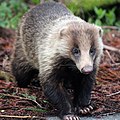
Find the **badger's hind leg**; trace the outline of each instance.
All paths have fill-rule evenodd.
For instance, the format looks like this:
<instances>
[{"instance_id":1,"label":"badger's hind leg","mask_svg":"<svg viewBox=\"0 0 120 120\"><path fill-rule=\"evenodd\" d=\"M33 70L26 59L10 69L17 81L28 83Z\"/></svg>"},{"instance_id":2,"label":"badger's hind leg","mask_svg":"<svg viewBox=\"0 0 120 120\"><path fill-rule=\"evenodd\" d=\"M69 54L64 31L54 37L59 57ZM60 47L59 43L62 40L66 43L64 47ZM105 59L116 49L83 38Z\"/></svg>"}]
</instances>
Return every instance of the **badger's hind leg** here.
<instances>
[{"instance_id":1,"label":"badger's hind leg","mask_svg":"<svg viewBox=\"0 0 120 120\"><path fill-rule=\"evenodd\" d=\"M30 83L33 78L38 75L39 71L36 69L32 67L33 66L28 63L24 61L25 62L18 63L15 59L12 64L12 71L14 76L15 76L17 83L19 87L27 87Z\"/></svg>"},{"instance_id":2,"label":"badger's hind leg","mask_svg":"<svg viewBox=\"0 0 120 120\"><path fill-rule=\"evenodd\" d=\"M25 59L22 55L21 59L19 56L20 55L16 56L12 62L12 71L14 76L15 76L17 83L19 87L26 87L30 84L31 80L37 76L39 72L39 70L33 67L33 65L29 63L26 59L26 57Z\"/></svg>"}]
</instances>

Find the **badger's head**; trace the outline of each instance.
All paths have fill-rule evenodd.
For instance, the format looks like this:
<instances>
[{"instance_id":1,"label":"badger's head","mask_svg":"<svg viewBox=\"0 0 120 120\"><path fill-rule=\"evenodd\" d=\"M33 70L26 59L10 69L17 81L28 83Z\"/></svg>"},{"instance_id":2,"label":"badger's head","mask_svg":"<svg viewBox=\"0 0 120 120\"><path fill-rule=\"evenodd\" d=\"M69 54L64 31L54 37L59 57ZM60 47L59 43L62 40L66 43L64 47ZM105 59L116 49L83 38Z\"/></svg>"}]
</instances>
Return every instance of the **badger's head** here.
<instances>
[{"instance_id":1,"label":"badger's head","mask_svg":"<svg viewBox=\"0 0 120 120\"><path fill-rule=\"evenodd\" d=\"M59 40L57 46L57 50L63 57L70 58L75 63L77 67L80 71L81 73L88 74L92 72L99 64L102 52L103 46L102 40L101 38L103 33L101 28L95 25L87 23L88 22L71 22L62 27L59 32Z\"/></svg>"}]
</instances>

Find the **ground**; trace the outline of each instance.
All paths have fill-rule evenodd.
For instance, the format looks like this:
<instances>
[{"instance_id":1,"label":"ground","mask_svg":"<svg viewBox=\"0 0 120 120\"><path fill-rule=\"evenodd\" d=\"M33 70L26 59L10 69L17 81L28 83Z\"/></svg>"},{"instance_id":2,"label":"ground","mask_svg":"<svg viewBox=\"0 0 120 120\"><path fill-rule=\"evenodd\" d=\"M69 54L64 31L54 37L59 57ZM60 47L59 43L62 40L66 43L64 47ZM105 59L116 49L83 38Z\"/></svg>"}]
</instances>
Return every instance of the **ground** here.
<instances>
[{"instance_id":1,"label":"ground","mask_svg":"<svg viewBox=\"0 0 120 120\"><path fill-rule=\"evenodd\" d=\"M41 119L45 119L45 116L50 114L55 115L56 110L52 107L52 106L47 100L42 92L41 88L33 87L34 86L29 86L29 88L18 88L14 78L11 73L10 64L11 57L13 52L14 52L15 32L11 30L0 28L0 119L5 120L10 119L19 119L17 118L26 119L24 118L30 119L32 118L37 119L37 118ZM85 115L88 116L95 116L99 117L103 115L106 115L116 113L120 113L120 31L115 28L107 27L110 29L105 29L103 40L104 44L107 45L104 49L104 55L102 58L99 71L97 77L96 85L95 85L93 90L92 93L92 103L94 107L94 110L90 112L92 113Z\"/></svg>"}]
</instances>

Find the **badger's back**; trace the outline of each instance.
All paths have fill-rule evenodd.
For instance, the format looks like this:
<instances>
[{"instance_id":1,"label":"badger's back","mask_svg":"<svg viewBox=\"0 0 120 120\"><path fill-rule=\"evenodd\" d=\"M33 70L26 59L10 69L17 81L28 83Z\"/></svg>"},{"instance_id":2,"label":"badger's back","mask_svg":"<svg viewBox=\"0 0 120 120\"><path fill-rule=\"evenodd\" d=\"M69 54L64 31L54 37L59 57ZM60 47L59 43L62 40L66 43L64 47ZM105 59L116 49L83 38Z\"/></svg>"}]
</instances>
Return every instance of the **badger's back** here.
<instances>
[{"instance_id":1,"label":"badger's back","mask_svg":"<svg viewBox=\"0 0 120 120\"><path fill-rule=\"evenodd\" d=\"M37 6L29 11L30 15L32 16L29 16L34 18L32 19L36 19L36 22L38 22L42 21L46 24L48 24L57 19L63 16L70 15L71 15L70 11L68 11L68 10L63 4L54 2L47 2L49 3L45 3Z\"/></svg>"},{"instance_id":2,"label":"badger's back","mask_svg":"<svg viewBox=\"0 0 120 120\"><path fill-rule=\"evenodd\" d=\"M60 3L52 2L44 3L40 5L39 5L32 9L27 12L23 17L20 23L17 36L16 49L19 49L17 53L22 50L24 50L23 53L24 54L27 56L28 60L30 60L33 64L36 63L35 67L36 66L38 66L38 60L37 56L38 52L38 42L39 40L40 44L44 44L43 43L44 38L46 38L51 26L54 26L54 21L58 19L66 16L70 16L72 15L64 5Z\"/></svg>"},{"instance_id":3,"label":"badger's back","mask_svg":"<svg viewBox=\"0 0 120 120\"><path fill-rule=\"evenodd\" d=\"M54 2L49 2L51 3L47 2L49 3L45 3L41 5L39 5L32 9L26 14L25 15L23 18L24 23L22 21L22 25L23 23L24 25L23 29L29 29L33 30L34 29L34 31L32 31L31 35L32 33L32 35L36 33L37 30L37 33L45 32L45 33L47 32L43 30L48 27L49 24L52 24L53 21L62 17L63 16L68 16L72 14L68 11L68 10L63 4Z\"/></svg>"}]
</instances>

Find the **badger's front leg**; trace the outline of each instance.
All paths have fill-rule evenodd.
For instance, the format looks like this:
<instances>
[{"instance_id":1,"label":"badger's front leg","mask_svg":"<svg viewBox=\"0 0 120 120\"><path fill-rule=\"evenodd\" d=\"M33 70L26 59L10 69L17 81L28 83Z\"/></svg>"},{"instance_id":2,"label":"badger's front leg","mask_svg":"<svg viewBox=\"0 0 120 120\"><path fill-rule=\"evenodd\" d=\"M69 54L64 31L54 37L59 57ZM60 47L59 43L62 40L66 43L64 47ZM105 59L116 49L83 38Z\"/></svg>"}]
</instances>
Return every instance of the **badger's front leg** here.
<instances>
[{"instance_id":1,"label":"badger's front leg","mask_svg":"<svg viewBox=\"0 0 120 120\"><path fill-rule=\"evenodd\" d=\"M75 96L74 100L75 110L77 113L78 114L86 114L90 112L90 111L94 109L93 108L90 104L91 98L91 93L95 79L95 77L93 76L88 75L85 77L83 78L85 79L79 80L79 83L75 84L74 89L74 96Z\"/></svg>"},{"instance_id":2,"label":"badger's front leg","mask_svg":"<svg viewBox=\"0 0 120 120\"><path fill-rule=\"evenodd\" d=\"M73 108L69 99L66 92L65 91L62 87L63 86L57 85L54 83L45 83L43 87L44 93L45 95L52 104L56 106L55 107L60 111L60 113L59 117L64 120L79 120L79 117L74 114Z\"/></svg>"}]
</instances>

